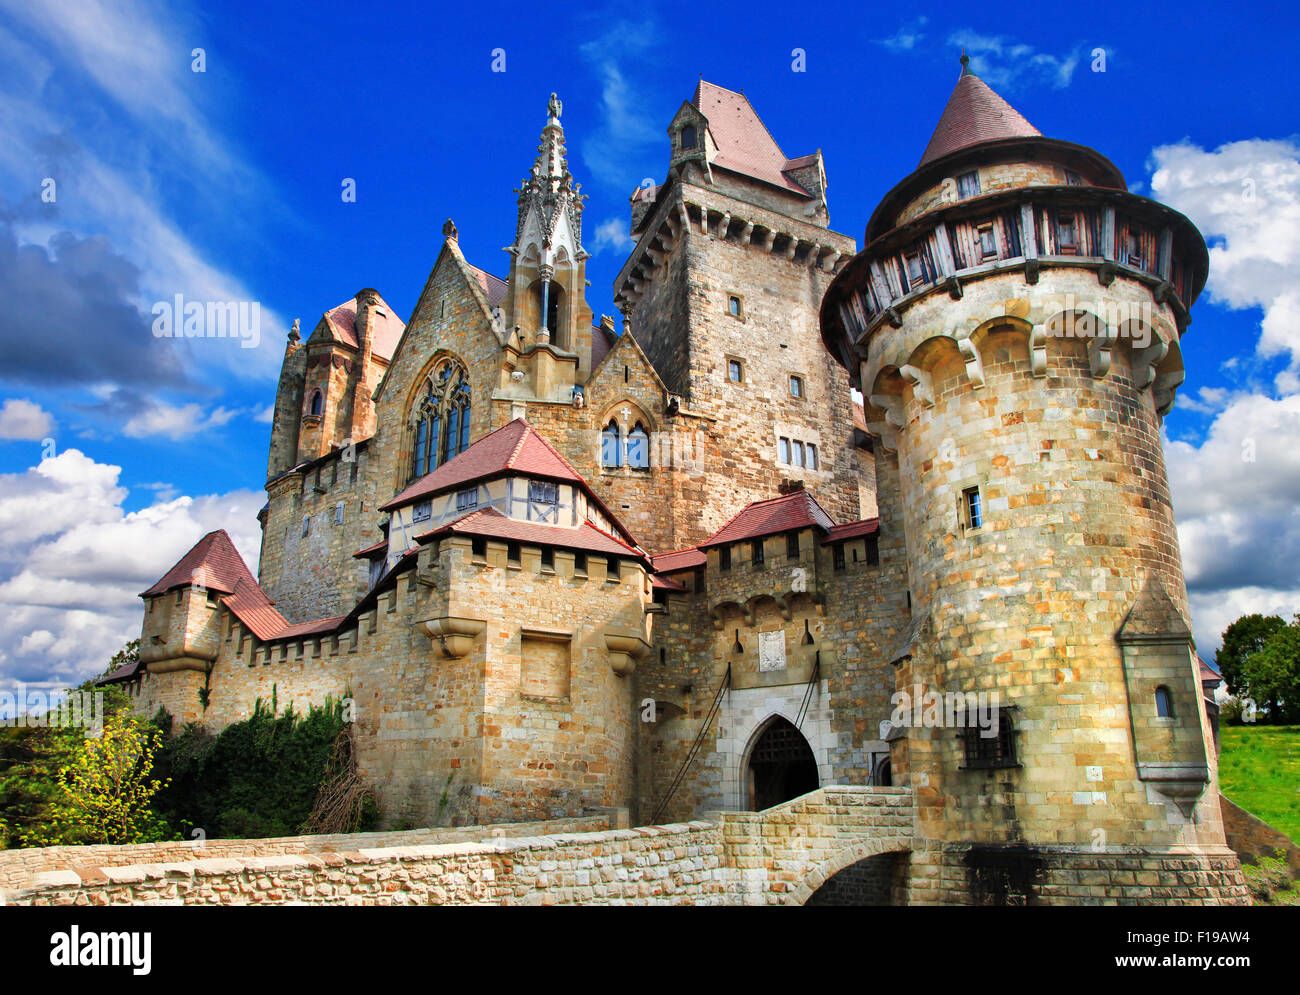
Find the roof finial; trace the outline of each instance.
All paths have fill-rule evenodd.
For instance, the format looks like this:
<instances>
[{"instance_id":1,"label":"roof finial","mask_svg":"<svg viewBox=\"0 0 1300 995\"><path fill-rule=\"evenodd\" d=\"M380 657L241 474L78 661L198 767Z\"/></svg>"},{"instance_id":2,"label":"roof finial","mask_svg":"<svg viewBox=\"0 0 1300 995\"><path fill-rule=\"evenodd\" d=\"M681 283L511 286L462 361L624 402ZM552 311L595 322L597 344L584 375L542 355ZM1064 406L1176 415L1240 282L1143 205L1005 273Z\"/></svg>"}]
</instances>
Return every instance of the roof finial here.
<instances>
[{"instance_id":1,"label":"roof finial","mask_svg":"<svg viewBox=\"0 0 1300 995\"><path fill-rule=\"evenodd\" d=\"M962 53L959 60L962 66L962 70L961 75L963 76L972 74L969 68L970 57L967 54L963 44L962 49Z\"/></svg>"},{"instance_id":2,"label":"roof finial","mask_svg":"<svg viewBox=\"0 0 1300 995\"><path fill-rule=\"evenodd\" d=\"M556 93L552 92L548 102L548 113L550 118L558 121L562 113L562 103L558 98Z\"/></svg>"}]
</instances>

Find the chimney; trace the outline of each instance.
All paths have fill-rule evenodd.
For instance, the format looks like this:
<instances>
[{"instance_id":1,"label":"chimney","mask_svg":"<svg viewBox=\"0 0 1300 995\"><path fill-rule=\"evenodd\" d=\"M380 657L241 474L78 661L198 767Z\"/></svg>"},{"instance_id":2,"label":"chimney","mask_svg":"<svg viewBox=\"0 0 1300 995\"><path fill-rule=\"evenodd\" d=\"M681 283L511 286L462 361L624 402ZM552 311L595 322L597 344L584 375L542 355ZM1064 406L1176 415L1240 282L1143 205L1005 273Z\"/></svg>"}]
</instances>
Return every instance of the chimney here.
<instances>
[{"instance_id":1,"label":"chimney","mask_svg":"<svg viewBox=\"0 0 1300 995\"><path fill-rule=\"evenodd\" d=\"M373 288L364 288L355 294L356 312L354 327L358 343L359 359L353 393L350 430L347 438L352 442L371 434L372 400L368 374L373 350L375 330L378 322L384 320L386 313L386 306Z\"/></svg>"},{"instance_id":2,"label":"chimney","mask_svg":"<svg viewBox=\"0 0 1300 995\"><path fill-rule=\"evenodd\" d=\"M373 344L373 332L376 316L382 317L384 313L384 306L377 292L371 288L364 288L355 294L356 312L354 327L363 363L369 360Z\"/></svg>"}]
</instances>

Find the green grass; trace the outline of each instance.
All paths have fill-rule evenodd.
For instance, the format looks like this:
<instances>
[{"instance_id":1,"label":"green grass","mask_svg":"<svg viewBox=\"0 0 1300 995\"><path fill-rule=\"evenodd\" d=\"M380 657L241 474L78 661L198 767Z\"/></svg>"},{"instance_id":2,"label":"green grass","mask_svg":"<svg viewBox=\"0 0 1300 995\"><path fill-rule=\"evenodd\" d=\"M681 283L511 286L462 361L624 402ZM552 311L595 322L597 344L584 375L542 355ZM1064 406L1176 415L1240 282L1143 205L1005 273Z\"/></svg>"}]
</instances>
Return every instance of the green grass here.
<instances>
[{"instance_id":1,"label":"green grass","mask_svg":"<svg viewBox=\"0 0 1300 995\"><path fill-rule=\"evenodd\" d=\"M1300 841L1300 725L1282 726L1243 725L1221 727L1222 749L1219 760L1220 791L1235 803L1295 840Z\"/></svg>"}]
</instances>

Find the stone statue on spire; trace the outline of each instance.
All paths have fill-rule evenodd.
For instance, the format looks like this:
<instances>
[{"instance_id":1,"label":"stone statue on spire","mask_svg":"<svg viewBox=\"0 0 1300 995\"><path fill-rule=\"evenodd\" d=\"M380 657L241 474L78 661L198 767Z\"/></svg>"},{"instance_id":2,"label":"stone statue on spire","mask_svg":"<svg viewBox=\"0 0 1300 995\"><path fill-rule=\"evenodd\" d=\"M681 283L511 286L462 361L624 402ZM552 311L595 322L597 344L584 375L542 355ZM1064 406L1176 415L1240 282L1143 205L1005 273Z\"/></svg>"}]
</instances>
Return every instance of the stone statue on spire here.
<instances>
[{"instance_id":1,"label":"stone statue on spire","mask_svg":"<svg viewBox=\"0 0 1300 995\"><path fill-rule=\"evenodd\" d=\"M562 112L562 103L558 98L556 93L552 92L548 103L548 112L551 118L558 120Z\"/></svg>"}]
</instances>

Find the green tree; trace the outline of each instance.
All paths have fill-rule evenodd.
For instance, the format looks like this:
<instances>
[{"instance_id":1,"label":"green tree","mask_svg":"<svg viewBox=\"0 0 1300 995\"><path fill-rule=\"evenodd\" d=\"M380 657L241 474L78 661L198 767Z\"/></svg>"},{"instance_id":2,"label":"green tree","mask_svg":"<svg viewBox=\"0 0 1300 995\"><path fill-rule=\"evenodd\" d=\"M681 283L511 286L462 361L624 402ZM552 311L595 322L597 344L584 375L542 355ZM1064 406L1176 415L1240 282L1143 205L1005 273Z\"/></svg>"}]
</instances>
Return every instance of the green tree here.
<instances>
[{"instance_id":1,"label":"green tree","mask_svg":"<svg viewBox=\"0 0 1300 995\"><path fill-rule=\"evenodd\" d=\"M1300 613L1290 625L1284 625L1268 637L1261 648L1247 657L1243 666L1243 676L1256 703L1267 708L1268 720L1274 724L1300 718Z\"/></svg>"},{"instance_id":2,"label":"green tree","mask_svg":"<svg viewBox=\"0 0 1300 995\"><path fill-rule=\"evenodd\" d=\"M58 780L63 796L52 802L53 814L48 830L30 836L28 841L40 846L67 843L129 844L159 840L169 836L167 827L150 808L153 797L166 785L152 776L155 755L161 743L161 732L151 723L135 719L121 709L107 718L99 738L84 737L72 761L59 769Z\"/></svg>"},{"instance_id":3,"label":"green tree","mask_svg":"<svg viewBox=\"0 0 1300 995\"><path fill-rule=\"evenodd\" d=\"M1223 645L1216 655L1216 663L1230 691L1239 698L1258 697L1251 693L1243 670L1246 659L1261 650L1270 637L1287 624L1280 616L1264 616L1257 613L1238 618L1222 633Z\"/></svg>"}]
</instances>

